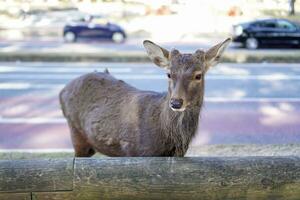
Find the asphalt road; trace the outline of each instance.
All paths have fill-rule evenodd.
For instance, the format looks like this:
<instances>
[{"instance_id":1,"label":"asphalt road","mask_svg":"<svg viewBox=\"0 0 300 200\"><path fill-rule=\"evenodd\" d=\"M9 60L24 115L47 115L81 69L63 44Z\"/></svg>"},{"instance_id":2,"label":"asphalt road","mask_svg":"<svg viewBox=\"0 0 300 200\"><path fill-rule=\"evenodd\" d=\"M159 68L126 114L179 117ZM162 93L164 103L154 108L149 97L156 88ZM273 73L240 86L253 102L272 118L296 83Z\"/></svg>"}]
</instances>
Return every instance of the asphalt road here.
<instances>
[{"instance_id":1,"label":"asphalt road","mask_svg":"<svg viewBox=\"0 0 300 200\"><path fill-rule=\"evenodd\" d=\"M110 53L108 52L117 53L124 52L128 53L137 52L145 52L142 43L144 39L128 39L126 42L119 44L108 41L86 40L81 40L75 43L66 43L61 39L53 38L55 39L46 39L45 40L33 39L22 40L18 41L4 40L0 40L0 52L52 52L50 53L59 52L66 52L89 53ZM225 37L223 38L218 37L212 38L204 37L199 39L187 40L173 42L153 41L167 49L176 48L183 52L194 52L198 49L208 49L213 46L226 39ZM255 50L255 52L268 52L268 53L284 51L294 53L300 51L300 48L282 48L278 49L279 48L264 48ZM227 51L239 52L242 51L248 52L249 51L253 52L253 50L248 50L244 48L241 48L241 45L237 43L231 43L227 49Z\"/></svg>"},{"instance_id":2,"label":"asphalt road","mask_svg":"<svg viewBox=\"0 0 300 200\"><path fill-rule=\"evenodd\" d=\"M25 51L48 51L50 52L71 51L88 53L93 52L100 52L104 51L109 52L118 52L122 51L131 52L144 52L143 45L142 46L143 39L128 39L126 42L119 44L108 41L86 40L81 40L75 43L66 43L61 39L55 39L51 39L41 40L31 39L16 41L4 40L0 41L0 51L4 52ZM154 41L168 48L176 47L184 51L194 51L198 48L208 48L213 45L227 38L215 38L211 39L207 39L189 42L190 41L178 42L164 42Z\"/></svg>"},{"instance_id":3,"label":"asphalt road","mask_svg":"<svg viewBox=\"0 0 300 200\"><path fill-rule=\"evenodd\" d=\"M200 125L197 135L192 145L209 144L273 144L300 143L300 64L220 64L209 72L206 77L205 104L201 114ZM58 101L58 92L70 80L84 73L95 71L103 71L106 67L115 76L141 89L147 90L166 91L167 85L165 72L152 64L120 63L0 63L0 149L59 149L72 148L69 136L68 128L59 108Z\"/></svg>"}]
</instances>

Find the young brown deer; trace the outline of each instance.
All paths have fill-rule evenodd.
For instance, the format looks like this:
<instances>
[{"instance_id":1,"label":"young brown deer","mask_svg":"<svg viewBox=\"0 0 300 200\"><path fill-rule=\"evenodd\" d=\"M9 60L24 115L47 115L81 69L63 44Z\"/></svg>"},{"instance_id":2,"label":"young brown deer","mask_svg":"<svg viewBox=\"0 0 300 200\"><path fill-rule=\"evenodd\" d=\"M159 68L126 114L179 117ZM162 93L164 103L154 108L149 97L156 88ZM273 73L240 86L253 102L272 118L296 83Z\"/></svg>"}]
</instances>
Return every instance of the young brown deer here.
<instances>
[{"instance_id":1,"label":"young brown deer","mask_svg":"<svg viewBox=\"0 0 300 200\"><path fill-rule=\"evenodd\" d=\"M97 151L108 156L184 156L191 140L195 134L198 124L199 115L203 101L204 91L204 75L210 67L215 65L219 62L220 57L231 40L229 38L223 42L220 43L206 51L198 50L193 54L182 54L176 49L169 51L147 40L143 43L151 60L157 65L167 70L167 74L169 82L168 93L159 93L148 91L141 91L131 86L120 80L116 79L108 73L90 73L77 78L69 83L60 93L60 101L63 113L67 120L71 132L71 136L76 156L82 157L91 156Z\"/></svg>"}]
</instances>

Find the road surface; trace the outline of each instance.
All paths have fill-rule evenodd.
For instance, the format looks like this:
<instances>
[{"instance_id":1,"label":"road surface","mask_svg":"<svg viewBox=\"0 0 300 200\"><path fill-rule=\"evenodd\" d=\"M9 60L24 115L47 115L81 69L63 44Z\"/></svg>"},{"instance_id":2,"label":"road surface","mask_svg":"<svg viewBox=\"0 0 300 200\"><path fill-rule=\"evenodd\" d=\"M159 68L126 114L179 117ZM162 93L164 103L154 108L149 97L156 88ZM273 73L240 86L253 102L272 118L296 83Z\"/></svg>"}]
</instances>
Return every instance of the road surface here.
<instances>
[{"instance_id":1,"label":"road surface","mask_svg":"<svg viewBox=\"0 0 300 200\"><path fill-rule=\"evenodd\" d=\"M118 53L122 52L131 53L135 52L144 53L145 51L143 45L142 46L143 39L129 39L124 43L119 44L107 41L108 42L92 40L88 41L79 41L75 43L66 43L59 39L46 40L32 39L17 41L4 40L0 41L0 52L47 52L54 53L65 52L88 53ZM199 49L208 49L213 46L226 39L218 37L214 38L210 38L204 37L205 38L188 41L190 40L184 41L169 42L153 41L167 49L176 48L183 52L193 52ZM282 51L291 53L300 52L300 48L280 48L282 49L274 48L263 48L255 50L255 52L260 52L277 53ZM227 51L230 51L238 53L241 51L246 52L253 52L253 50L249 50L240 47L241 45L237 43L231 43L227 49Z\"/></svg>"},{"instance_id":2,"label":"road surface","mask_svg":"<svg viewBox=\"0 0 300 200\"><path fill-rule=\"evenodd\" d=\"M192 145L211 144L273 144L300 143L300 64L228 64L224 63L217 66L207 74L206 79L205 104L202 111L199 129ZM167 82L165 72L152 64L122 63L39 63L0 63L0 149L67 149L72 148L69 136L69 132L66 122L61 113L58 102L58 93L65 84L72 79L87 72L102 71L106 68L115 76L141 89L159 91L167 91Z\"/></svg>"},{"instance_id":3,"label":"road surface","mask_svg":"<svg viewBox=\"0 0 300 200\"><path fill-rule=\"evenodd\" d=\"M132 39L128 40L124 43L119 44L108 41L98 41L94 40L84 41L79 41L75 43L65 43L62 39L44 40L29 39L29 40L14 41L6 40L0 41L0 48L1 52L29 51L33 51L62 52L81 52L85 53L98 52L118 52L122 51L131 52L145 52L142 44L143 39ZM175 47L179 48L183 51L194 51L198 48L207 48L219 42L226 38L215 39L206 39L197 41L190 42L186 41L184 42L177 42L159 43L167 48Z\"/></svg>"}]
</instances>

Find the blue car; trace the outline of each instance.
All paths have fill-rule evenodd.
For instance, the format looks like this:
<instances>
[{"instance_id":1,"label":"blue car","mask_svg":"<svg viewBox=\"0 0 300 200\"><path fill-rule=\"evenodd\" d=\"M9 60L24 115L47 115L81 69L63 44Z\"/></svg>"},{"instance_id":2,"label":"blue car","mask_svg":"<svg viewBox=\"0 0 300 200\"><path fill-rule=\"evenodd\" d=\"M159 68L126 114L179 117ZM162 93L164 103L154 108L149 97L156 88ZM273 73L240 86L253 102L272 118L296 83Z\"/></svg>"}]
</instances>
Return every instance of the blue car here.
<instances>
[{"instance_id":1,"label":"blue car","mask_svg":"<svg viewBox=\"0 0 300 200\"><path fill-rule=\"evenodd\" d=\"M65 42L70 42L68 43L75 42L80 38L85 39L93 39L111 40L117 43L121 43L125 41L126 39L126 35L124 30L118 25L108 22L105 18L97 16L89 16L82 19L75 21L71 22L64 27L63 34Z\"/></svg>"}]
</instances>

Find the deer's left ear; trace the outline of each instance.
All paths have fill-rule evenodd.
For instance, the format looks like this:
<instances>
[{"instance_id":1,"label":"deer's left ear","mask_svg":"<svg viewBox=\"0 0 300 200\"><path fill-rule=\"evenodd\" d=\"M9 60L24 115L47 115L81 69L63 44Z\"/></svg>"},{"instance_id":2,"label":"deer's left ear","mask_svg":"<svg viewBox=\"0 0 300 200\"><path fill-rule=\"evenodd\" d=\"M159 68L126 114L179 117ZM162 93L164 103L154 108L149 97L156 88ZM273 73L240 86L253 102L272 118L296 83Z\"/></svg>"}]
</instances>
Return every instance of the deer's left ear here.
<instances>
[{"instance_id":1,"label":"deer's left ear","mask_svg":"<svg viewBox=\"0 0 300 200\"><path fill-rule=\"evenodd\" d=\"M146 50L148 55L153 62L158 66L162 68L168 69L170 68L169 55L169 51L152 42L148 40L145 40L143 43L144 46Z\"/></svg>"},{"instance_id":2,"label":"deer's left ear","mask_svg":"<svg viewBox=\"0 0 300 200\"><path fill-rule=\"evenodd\" d=\"M228 45L231 41L231 38L229 38L224 41L214 46L208 50L205 54L206 69L204 70L206 71L212 66L214 66L219 63L221 57L224 51Z\"/></svg>"}]
</instances>

